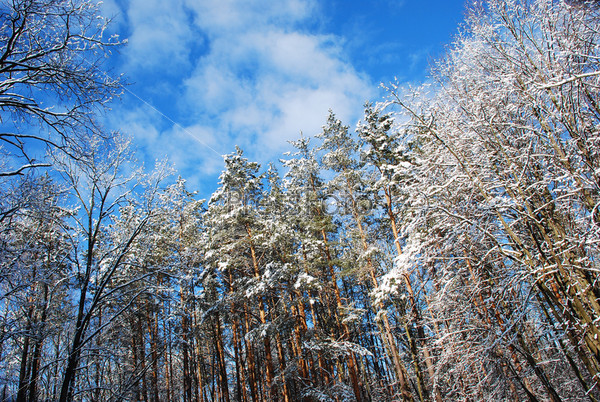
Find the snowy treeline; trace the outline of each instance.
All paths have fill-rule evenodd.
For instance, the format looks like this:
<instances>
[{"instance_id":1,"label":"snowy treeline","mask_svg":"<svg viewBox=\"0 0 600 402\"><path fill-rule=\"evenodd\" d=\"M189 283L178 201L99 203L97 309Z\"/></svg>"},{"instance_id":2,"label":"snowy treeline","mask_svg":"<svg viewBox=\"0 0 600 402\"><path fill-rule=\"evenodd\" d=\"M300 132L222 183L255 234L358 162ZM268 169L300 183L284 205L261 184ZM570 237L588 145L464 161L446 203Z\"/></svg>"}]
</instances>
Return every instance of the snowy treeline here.
<instances>
[{"instance_id":1,"label":"snowy treeline","mask_svg":"<svg viewBox=\"0 0 600 402\"><path fill-rule=\"evenodd\" d=\"M279 169L250 162L239 149L227 156L217 191L207 200L199 200L181 178L167 185L168 168L159 166L149 175L135 168L126 139L97 130L90 105L102 103L114 93L115 82L99 82L97 64L82 66L74 53L97 51L115 42L100 43L91 31L94 9L88 2L79 10L69 1L14 0L12 13L3 14L0 59L2 121L14 121L12 132L0 134L4 152L0 192L0 400L287 401L491 401L600 400L600 7L594 1L496 0L473 4L461 33L433 70L430 84L419 88L387 87L387 99L365 105L364 117L352 130L331 112L320 134L293 142ZM88 36L60 37L58 44L31 28L64 14L75 15ZM27 88L55 89L61 112L46 111L18 93ZM45 143L49 156L40 163L30 156L32 142ZM38 122L48 136L29 134L19 121ZM63 29L68 18L52 20L57 32ZM70 75L80 86L58 81Z\"/></svg>"}]
</instances>

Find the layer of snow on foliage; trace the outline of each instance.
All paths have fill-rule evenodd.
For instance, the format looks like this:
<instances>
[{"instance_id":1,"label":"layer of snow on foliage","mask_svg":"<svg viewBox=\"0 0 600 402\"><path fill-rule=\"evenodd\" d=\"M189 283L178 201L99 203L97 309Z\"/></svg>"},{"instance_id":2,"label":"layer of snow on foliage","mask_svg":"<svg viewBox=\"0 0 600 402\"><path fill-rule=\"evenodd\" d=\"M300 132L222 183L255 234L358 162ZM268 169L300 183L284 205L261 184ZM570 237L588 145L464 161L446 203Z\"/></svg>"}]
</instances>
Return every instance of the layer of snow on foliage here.
<instances>
[{"instance_id":1,"label":"layer of snow on foliage","mask_svg":"<svg viewBox=\"0 0 600 402\"><path fill-rule=\"evenodd\" d=\"M313 286L317 280L316 278L308 274L303 272L298 277L294 285L294 289L298 289L304 286ZM322 286L318 285L319 289Z\"/></svg>"},{"instance_id":2,"label":"layer of snow on foliage","mask_svg":"<svg viewBox=\"0 0 600 402\"><path fill-rule=\"evenodd\" d=\"M409 239L401 255L397 256L394 261L394 267L387 273L381 277L378 287L371 291L371 295L374 305L382 303L390 297L399 295L399 286L402 282L403 275L409 275L417 260L420 250L420 241L416 238L409 238Z\"/></svg>"}]
</instances>

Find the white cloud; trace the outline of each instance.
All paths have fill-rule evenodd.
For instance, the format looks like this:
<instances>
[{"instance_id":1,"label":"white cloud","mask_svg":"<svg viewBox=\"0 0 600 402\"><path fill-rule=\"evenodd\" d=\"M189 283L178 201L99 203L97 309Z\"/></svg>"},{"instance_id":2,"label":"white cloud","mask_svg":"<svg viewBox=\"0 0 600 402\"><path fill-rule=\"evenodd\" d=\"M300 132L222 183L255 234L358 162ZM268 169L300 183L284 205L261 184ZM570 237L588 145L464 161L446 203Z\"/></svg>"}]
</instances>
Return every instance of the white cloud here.
<instances>
[{"instance_id":1,"label":"white cloud","mask_svg":"<svg viewBox=\"0 0 600 402\"><path fill-rule=\"evenodd\" d=\"M196 23L216 37L231 34L235 35L240 32L256 31L274 26L286 26L291 27L306 18L313 16L317 8L317 2L313 0L285 0L269 2L262 0L187 0L188 7L196 12Z\"/></svg>"},{"instance_id":2,"label":"white cloud","mask_svg":"<svg viewBox=\"0 0 600 402\"><path fill-rule=\"evenodd\" d=\"M281 151L289 149L288 140L297 138L302 130L306 136L319 132L331 107L347 124L352 125L359 116L364 101L373 96L375 87L367 77L357 72L345 58L337 37L307 31L301 26L312 18L318 18L317 4L311 0L282 0L274 3L261 0L181 0L165 2L154 0L130 0L127 8L127 19L131 32L130 43L124 52L131 70L154 69L158 72L170 65L183 65L176 79L166 71L163 75L178 91L177 108L179 115L168 116L175 121L185 121L188 125L185 130L174 126L163 130L150 139L149 151L165 151L183 171L192 163L207 172L215 167L215 152L205 150L213 144L219 153L230 153L236 144L242 146L249 157L263 161L279 159ZM206 145L193 140L194 135L207 139ZM196 41L209 41L199 51ZM197 164L203 158L209 158L210 162ZM142 113L132 120L146 118ZM179 155L185 148L187 156Z\"/></svg>"},{"instance_id":3,"label":"white cloud","mask_svg":"<svg viewBox=\"0 0 600 402\"><path fill-rule=\"evenodd\" d=\"M226 122L221 121L220 128L228 132L235 143L248 149L250 155L256 146L260 146L261 152L272 151L269 157L287 147L286 140L295 139L302 130L308 135L316 134L324 123L329 108L333 108L343 119L355 119L364 102L372 95L373 86L366 77L359 74L342 57L334 37L272 29L240 32L236 40L225 44L219 39L213 41L211 53L204 56L192 75L186 82L186 98L190 104L205 110L210 114L224 117Z\"/></svg>"},{"instance_id":4,"label":"white cloud","mask_svg":"<svg viewBox=\"0 0 600 402\"><path fill-rule=\"evenodd\" d=\"M171 0L167 1L155 0L129 0L126 4L126 21L131 32L128 38L128 44L125 50L127 61L126 70L131 71L142 69L160 69L166 74L172 74L180 72L182 67L187 67L189 62L192 41L204 41L203 37L195 31L187 9L183 0Z\"/></svg>"}]
</instances>

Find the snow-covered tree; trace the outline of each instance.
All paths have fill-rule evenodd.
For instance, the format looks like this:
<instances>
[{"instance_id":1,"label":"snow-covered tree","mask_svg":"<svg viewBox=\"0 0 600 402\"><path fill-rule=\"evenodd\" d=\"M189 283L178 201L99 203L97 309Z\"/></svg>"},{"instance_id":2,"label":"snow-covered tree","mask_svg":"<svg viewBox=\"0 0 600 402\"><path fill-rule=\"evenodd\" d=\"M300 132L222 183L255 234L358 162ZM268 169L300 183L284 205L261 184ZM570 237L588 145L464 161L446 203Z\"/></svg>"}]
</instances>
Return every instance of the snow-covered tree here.
<instances>
[{"instance_id":1,"label":"snow-covered tree","mask_svg":"<svg viewBox=\"0 0 600 402\"><path fill-rule=\"evenodd\" d=\"M47 176L22 180L20 184L21 196L30 200L9 218L2 222L1 241L0 282L2 309L0 344L0 359L5 363L1 369L5 390L18 400L34 400L53 397L44 383L52 383L54 374L59 364L58 355L48 356L44 351L51 342L60 342L61 327L66 323L64 312L66 302L68 259L72 252L67 235L69 211L62 208L59 187Z\"/></svg>"},{"instance_id":2,"label":"snow-covered tree","mask_svg":"<svg viewBox=\"0 0 600 402\"><path fill-rule=\"evenodd\" d=\"M419 245L415 263L428 264L435 274L434 286L438 288L430 305L436 317L444 322L440 329L451 341L441 349L441 361L449 364L438 368L450 386L456 376L466 379L455 392L481 392L480 397L506 398L509 394L532 398L543 395L555 401L570 395L582 395L597 386L598 372L598 295L596 283L598 182L596 177L597 103L595 88L598 77L598 8L590 2L490 1L472 9L465 30L433 74L438 83L434 96L405 99L399 87L391 86L391 105L401 106L404 121L409 118L421 151L418 197L422 213L416 219L406 242ZM547 373L561 372L561 388ZM468 366L457 367L457 352ZM426 227L426 238L419 234Z\"/></svg>"},{"instance_id":3,"label":"snow-covered tree","mask_svg":"<svg viewBox=\"0 0 600 402\"><path fill-rule=\"evenodd\" d=\"M337 230L332 214L328 212L328 203L332 198L321 176L321 170L315 149L310 147L310 140L304 136L300 140L291 142L297 151L292 154L292 158L282 161L288 170L285 177L286 189L289 195L296 203L296 226L298 231L299 247L299 257L308 279L316 278L320 286L319 298L310 298L310 314L315 334L315 338L312 343L318 355L319 367L327 373L342 375L343 366L340 359L344 359L347 366L348 379L352 390L344 391L345 383L339 384L346 395L351 395L358 400L363 400L363 393L357 356L368 352L356 343L350 327L352 314L344 314L350 310L342 298L343 278L340 277L340 267L336 242ZM330 383L336 380L325 375L323 385L331 387ZM325 359L326 354L332 357L331 362ZM338 338L344 342L337 342Z\"/></svg>"},{"instance_id":4,"label":"snow-covered tree","mask_svg":"<svg viewBox=\"0 0 600 402\"><path fill-rule=\"evenodd\" d=\"M112 79L102 68L105 57L111 46L119 45L117 39L104 37L108 21L100 17L99 6L95 1L77 0L48 1L44 0L13 0L0 3L0 107L2 111L2 130L0 137L6 165L2 167L1 177L20 175L35 167L48 166L49 162L39 150L40 145L62 150L71 155L81 147L79 140L89 131L99 132L96 122L96 112L108 101L120 92L119 78Z\"/></svg>"},{"instance_id":5,"label":"snow-covered tree","mask_svg":"<svg viewBox=\"0 0 600 402\"><path fill-rule=\"evenodd\" d=\"M137 237L143 234L148 223L155 213L158 194L158 183L164 179L165 169L159 169L148 177L135 169L129 173L124 172L132 158L128 141L115 137L108 138L93 136L89 138L87 154L75 160L61 153L55 154L53 163L61 179L65 182L74 206L78 211L73 217L72 230L69 235L73 252L70 261L69 283L74 299L73 327L69 331L69 343L59 400L63 401L72 400L77 383L76 379L81 372L79 368L85 349L93 339L129 308L139 295L129 287L140 280L140 276L121 278L120 286L112 287L120 271L127 268L127 256ZM103 315L103 306L113 303L124 295L109 316Z\"/></svg>"}]
</instances>

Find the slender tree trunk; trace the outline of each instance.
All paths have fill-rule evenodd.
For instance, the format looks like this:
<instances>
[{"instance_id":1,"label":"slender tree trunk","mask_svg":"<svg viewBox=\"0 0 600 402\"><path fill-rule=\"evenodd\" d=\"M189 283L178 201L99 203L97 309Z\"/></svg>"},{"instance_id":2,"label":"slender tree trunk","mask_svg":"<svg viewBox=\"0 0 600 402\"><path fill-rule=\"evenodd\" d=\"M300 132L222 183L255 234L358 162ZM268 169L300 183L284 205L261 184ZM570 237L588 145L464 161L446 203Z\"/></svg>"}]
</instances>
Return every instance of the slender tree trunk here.
<instances>
[{"instance_id":1,"label":"slender tree trunk","mask_svg":"<svg viewBox=\"0 0 600 402\"><path fill-rule=\"evenodd\" d=\"M345 323L340 320L339 313L343 308L343 306L337 281L337 277L334 270L332 257L330 251L326 230L322 228L320 232L323 242L323 247L327 262L331 279L331 284L333 288L336 301L337 310L334 313L337 325L342 329L344 338L348 341L351 341L350 331L346 323ZM358 402L362 402L362 388L359 382L359 376L355 357L353 352L350 351L348 355L348 369L354 393ZM311 189L318 200L318 195L315 182L315 177L311 176L310 181ZM325 215L319 206L317 209L317 217L321 218Z\"/></svg>"},{"instance_id":2,"label":"slender tree trunk","mask_svg":"<svg viewBox=\"0 0 600 402\"><path fill-rule=\"evenodd\" d=\"M183 402L192 402L192 391L191 387L192 383L192 376L190 368L189 343L189 315L187 303L187 298L182 290L181 296L182 310L181 327L182 347L183 373Z\"/></svg>"},{"instance_id":3,"label":"slender tree trunk","mask_svg":"<svg viewBox=\"0 0 600 402\"><path fill-rule=\"evenodd\" d=\"M204 364L204 358L205 354L202 347L200 335L201 331L195 331L196 335L194 338L194 348L195 354L196 366L194 371L196 379L196 402L205 402L204 389L204 385L203 372L202 368ZM199 328L200 325L198 317L198 308L195 302L193 304L193 328ZM196 301L196 297L194 293L193 298Z\"/></svg>"},{"instance_id":4,"label":"slender tree trunk","mask_svg":"<svg viewBox=\"0 0 600 402\"><path fill-rule=\"evenodd\" d=\"M159 375L158 362L159 358L158 347L158 327L157 318L151 307L149 299L146 302L146 318L147 328L150 339L150 343L152 363L152 368L150 382L151 393L150 393L152 402L159 402L159 396L158 381Z\"/></svg>"},{"instance_id":5,"label":"slender tree trunk","mask_svg":"<svg viewBox=\"0 0 600 402\"><path fill-rule=\"evenodd\" d=\"M284 349L281 340L281 338L278 333L276 336L276 340L278 356L280 368L283 398L284 402L290 402L290 396L287 381L285 374L286 369Z\"/></svg>"},{"instance_id":6,"label":"slender tree trunk","mask_svg":"<svg viewBox=\"0 0 600 402\"><path fill-rule=\"evenodd\" d=\"M139 355L140 362L141 384L141 395L144 402L148 402L148 391L146 371L146 344L144 336L144 332L142 328L142 317L138 316L136 319L136 334L134 334L138 337Z\"/></svg>"},{"instance_id":7,"label":"slender tree trunk","mask_svg":"<svg viewBox=\"0 0 600 402\"><path fill-rule=\"evenodd\" d=\"M232 320L232 331L234 350L234 355L236 366L236 389L237 397L238 401L247 401L246 382L244 372L242 365L241 347L239 338L238 329L238 323L235 317ZM232 315L233 317L233 311L231 311Z\"/></svg>"},{"instance_id":8,"label":"slender tree trunk","mask_svg":"<svg viewBox=\"0 0 600 402\"><path fill-rule=\"evenodd\" d=\"M166 384L167 398L169 402L174 401L174 388L173 355L173 351L172 347L173 343L172 336L172 330L170 321L166 321L166 327L163 322L163 331L166 331L165 338L167 342L167 346L168 354L167 352L166 377ZM167 314L170 315L171 313L170 305L168 305Z\"/></svg>"},{"instance_id":9,"label":"slender tree trunk","mask_svg":"<svg viewBox=\"0 0 600 402\"><path fill-rule=\"evenodd\" d=\"M383 325L383 332L384 344L394 367L397 379L404 396L408 395L409 383L408 374L404 365L401 360L396 341L391 328L386 310L383 303L379 302L378 305L379 310L378 314ZM358 206L354 196L352 186L348 179L346 179L346 189L350 198L352 209L353 218L358 229L361 240L363 251L367 252L369 248L366 234L363 227L362 220L358 211ZM373 287L375 288L379 287L374 264L372 260L369 256L367 259L367 266ZM435 391L436 402L441 402L441 397L438 390ZM433 380L433 373L430 372L431 377ZM399 244L395 245L398 249ZM394 242L397 243L396 237ZM393 226L395 229L395 221Z\"/></svg>"},{"instance_id":10,"label":"slender tree trunk","mask_svg":"<svg viewBox=\"0 0 600 402\"><path fill-rule=\"evenodd\" d=\"M394 244L396 248L398 256L402 256L402 249L400 243L400 236L397 228L396 217L393 208L391 190L389 187L384 189L384 192L386 204L386 211L390 220L390 224L394 240ZM411 309L412 319L417 328L417 333L422 332L422 325L419 312L417 305L415 296L409 274L405 273L402 275L405 284ZM420 400L423 401L426 395L422 394L427 391L424 386L423 375L420 369L420 357L415 347L411 346L410 348L413 360L416 366L416 374L421 388L423 388L422 393L420 393ZM408 332L410 328L406 327L406 333L408 338L411 339L412 335ZM403 397L408 399L408 394ZM429 352L427 352L426 356L430 356ZM427 349L426 344L423 349Z\"/></svg>"},{"instance_id":11,"label":"slender tree trunk","mask_svg":"<svg viewBox=\"0 0 600 402\"><path fill-rule=\"evenodd\" d=\"M86 326L83 320L84 296L83 294L80 303L80 313L77 322L71 348L67 360L67 364L64 375L60 394L59 398L59 402L73 401L73 388L77 366L78 366L83 338L85 334Z\"/></svg>"},{"instance_id":12,"label":"slender tree trunk","mask_svg":"<svg viewBox=\"0 0 600 402\"><path fill-rule=\"evenodd\" d=\"M320 350L317 350L316 355L317 353L318 370L315 369L313 363L311 371L314 384L321 384L325 385L330 383L330 371L327 363ZM317 339L321 339L318 330L321 326L317 310L315 308L314 303L310 302L309 307L312 323ZM304 307L301 302L299 302L298 309L303 318L303 321L305 326L304 331L308 329L306 325L306 317ZM308 270L306 269L306 265L308 261L304 244L302 244L302 253L303 263L305 264L305 271L308 275Z\"/></svg>"},{"instance_id":13,"label":"slender tree trunk","mask_svg":"<svg viewBox=\"0 0 600 402\"><path fill-rule=\"evenodd\" d=\"M254 402L259 402L258 386L256 377L256 373L257 373L254 355L254 351L251 342L248 338L244 336L246 348L246 352L248 363L248 376L252 400ZM247 305L245 304L243 305L244 313L244 320L245 332L247 335L250 331L250 319Z\"/></svg>"},{"instance_id":14,"label":"slender tree trunk","mask_svg":"<svg viewBox=\"0 0 600 402\"><path fill-rule=\"evenodd\" d=\"M92 311L86 311L87 297L91 279L94 253L97 233L95 229L99 227L100 221L94 223L91 213L88 213L87 232L87 246L85 271L82 277L82 285L79 296L77 318L73 337L67 359L67 365L64 373L59 400L59 402L69 402L73 400L73 390L76 373L87 328ZM94 194L92 194L92 202L88 209L91 211L95 209L94 199Z\"/></svg>"},{"instance_id":15,"label":"slender tree trunk","mask_svg":"<svg viewBox=\"0 0 600 402\"><path fill-rule=\"evenodd\" d=\"M30 305L27 310L25 332L22 349L21 356L19 380L19 386L17 394L17 402L26 402L29 386L29 375L28 371L29 353L29 348L32 328L33 312L33 300L28 298Z\"/></svg>"},{"instance_id":16,"label":"slender tree trunk","mask_svg":"<svg viewBox=\"0 0 600 402\"><path fill-rule=\"evenodd\" d=\"M220 322L220 318L217 316L215 319L215 330L216 334L215 341L216 345L218 368L218 375L221 393L223 402L229 402L229 390L225 358L225 353Z\"/></svg>"},{"instance_id":17,"label":"slender tree trunk","mask_svg":"<svg viewBox=\"0 0 600 402\"><path fill-rule=\"evenodd\" d=\"M38 386L42 356L42 348L44 341L44 332L47 320L48 306L48 284L44 283L41 283L42 290L41 311L40 318L37 324L37 335L34 344L34 350L33 355L31 377L29 387L29 402L35 402L38 400Z\"/></svg>"},{"instance_id":18,"label":"slender tree trunk","mask_svg":"<svg viewBox=\"0 0 600 402\"><path fill-rule=\"evenodd\" d=\"M132 364L131 362L132 369L131 378L135 379L133 385L132 383L134 401L140 401L140 395L141 397L140 388L140 382L137 375L139 363L139 353L137 341L137 336L136 332L137 328L135 321L135 315L131 315L131 342Z\"/></svg>"},{"instance_id":19,"label":"slender tree trunk","mask_svg":"<svg viewBox=\"0 0 600 402\"><path fill-rule=\"evenodd\" d=\"M274 372L272 354L269 334L266 334L263 340L265 352L267 383L267 387L269 390L271 398L277 399L277 390L272 389L274 377ZM248 239L250 247L254 277L259 281L261 278L259 267L250 226L246 223L246 230L248 235ZM266 317L265 304L263 296L261 294L259 302L259 313L260 321L263 326L267 324Z\"/></svg>"}]
</instances>

